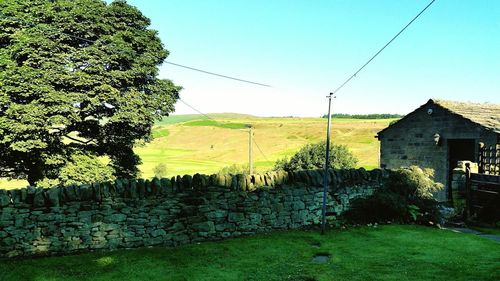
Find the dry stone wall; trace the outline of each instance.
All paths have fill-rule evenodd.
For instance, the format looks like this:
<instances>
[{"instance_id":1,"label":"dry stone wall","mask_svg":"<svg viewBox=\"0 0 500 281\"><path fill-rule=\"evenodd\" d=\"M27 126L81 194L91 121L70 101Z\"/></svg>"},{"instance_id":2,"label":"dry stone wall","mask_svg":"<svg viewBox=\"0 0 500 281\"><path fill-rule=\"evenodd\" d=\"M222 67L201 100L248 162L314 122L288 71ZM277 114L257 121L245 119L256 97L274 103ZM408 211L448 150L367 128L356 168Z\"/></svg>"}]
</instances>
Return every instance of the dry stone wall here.
<instances>
[{"instance_id":1,"label":"dry stone wall","mask_svg":"<svg viewBox=\"0 0 500 281\"><path fill-rule=\"evenodd\" d=\"M158 245L175 245L247 235L280 229L293 229L320 223L322 199L323 170L310 170L291 173L280 172L249 176L239 175L199 175L178 177L170 179L136 180L118 180L113 183L98 183L90 185L57 187L49 189L26 188L8 191L0 190L0 257L62 254L101 249L129 248ZM330 184L328 196L328 211L340 214L348 208L350 199L368 195L381 186L384 172L378 169L370 171L350 169L346 170L331 170L328 175Z\"/></svg>"}]
</instances>

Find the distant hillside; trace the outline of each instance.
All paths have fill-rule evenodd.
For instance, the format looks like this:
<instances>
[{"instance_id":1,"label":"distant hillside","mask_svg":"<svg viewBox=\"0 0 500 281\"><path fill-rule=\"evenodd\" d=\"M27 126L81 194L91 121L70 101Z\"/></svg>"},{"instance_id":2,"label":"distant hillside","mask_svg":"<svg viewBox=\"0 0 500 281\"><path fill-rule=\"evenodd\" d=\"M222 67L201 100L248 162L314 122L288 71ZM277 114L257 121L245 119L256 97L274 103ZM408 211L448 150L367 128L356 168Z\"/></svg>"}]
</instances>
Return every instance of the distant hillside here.
<instances>
[{"instance_id":1,"label":"distant hillside","mask_svg":"<svg viewBox=\"0 0 500 281\"><path fill-rule=\"evenodd\" d=\"M163 119L155 124L159 126L164 125L169 125L187 122L197 120L208 120L209 118L201 114L188 114L184 115L171 115L167 117L163 117ZM216 119L233 119L252 118L256 117L252 115L233 113L212 113L210 114L206 114L210 117Z\"/></svg>"},{"instance_id":2,"label":"distant hillside","mask_svg":"<svg viewBox=\"0 0 500 281\"><path fill-rule=\"evenodd\" d=\"M332 118L345 119L386 119L401 118L405 115L395 114L331 114ZM329 116L326 114L322 116L322 118L326 118Z\"/></svg>"},{"instance_id":3,"label":"distant hillside","mask_svg":"<svg viewBox=\"0 0 500 281\"><path fill-rule=\"evenodd\" d=\"M166 118L153 129L153 141L142 146L137 146L134 151L141 157L142 163L140 167L143 177L148 178L154 176L154 168L160 163L166 164L167 176L201 173L210 174L232 165L246 165L248 161L248 132L246 124L252 124L253 130L253 152L254 170L262 172L273 168L275 161L284 157L290 157L306 144L324 141L327 124L325 118L297 118L275 117L260 117L248 115L226 113L224 114L209 114L213 121L202 115L176 115ZM347 145L359 160L359 165L368 169L378 167L378 161L379 141L373 137L395 119L370 119L336 118L332 124L331 135L334 143Z\"/></svg>"}]
</instances>

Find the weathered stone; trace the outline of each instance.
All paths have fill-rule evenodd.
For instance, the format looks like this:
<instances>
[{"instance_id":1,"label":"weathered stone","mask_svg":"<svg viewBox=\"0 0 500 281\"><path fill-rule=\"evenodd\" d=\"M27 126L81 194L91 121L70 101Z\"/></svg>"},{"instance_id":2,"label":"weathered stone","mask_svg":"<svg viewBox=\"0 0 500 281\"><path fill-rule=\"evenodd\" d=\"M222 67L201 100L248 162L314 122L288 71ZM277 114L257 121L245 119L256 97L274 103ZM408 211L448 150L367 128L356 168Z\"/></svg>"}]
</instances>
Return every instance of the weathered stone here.
<instances>
[{"instance_id":1,"label":"weathered stone","mask_svg":"<svg viewBox=\"0 0 500 281\"><path fill-rule=\"evenodd\" d=\"M176 187L176 191L183 191L184 183L183 185L182 177L179 175L177 175L175 179Z\"/></svg>"},{"instance_id":2,"label":"weathered stone","mask_svg":"<svg viewBox=\"0 0 500 281\"><path fill-rule=\"evenodd\" d=\"M225 176L221 174L217 174L215 177L215 185L221 187L225 187Z\"/></svg>"},{"instance_id":3,"label":"weathered stone","mask_svg":"<svg viewBox=\"0 0 500 281\"><path fill-rule=\"evenodd\" d=\"M207 213L207 218L211 219L212 220L216 219L225 218L227 215L227 211L223 210L217 210L215 211L214 211Z\"/></svg>"},{"instance_id":4,"label":"weathered stone","mask_svg":"<svg viewBox=\"0 0 500 281\"><path fill-rule=\"evenodd\" d=\"M127 216L123 214L113 214L106 217L105 216L104 222L111 223L122 222L126 220L127 218Z\"/></svg>"},{"instance_id":5,"label":"weathered stone","mask_svg":"<svg viewBox=\"0 0 500 281\"><path fill-rule=\"evenodd\" d=\"M5 257L10 250L19 249L21 255L27 256L50 252L57 253L68 253L85 249L113 249L119 247L137 247L147 245L175 245L242 235L247 235L268 230L296 228L320 222L323 187L314 187L318 182L321 171L310 171L305 173L309 183L302 183L304 175L297 174L290 177L287 173L274 172L263 175L256 175L252 178L244 175L213 177L198 174L193 177L191 183L194 188L184 188L167 196L157 196L167 189L173 190L171 181L166 179L150 181L150 193L146 192L146 181L139 184L132 180L126 184L122 180L107 188L98 184L92 184L90 200L85 187L75 193L74 187L56 188L44 191L34 188L26 189L26 200L22 202L22 191L0 192L0 256ZM340 186L329 195L327 210L341 213L347 209L352 198L370 195L380 183L365 180L365 174L360 170L339 172L344 174L345 179L339 178ZM4 201L16 197L16 203L10 205L1 201L3 197L8 196ZM50 207L34 209L36 202L45 202ZM142 198L138 198L139 185L145 186ZM180 185L190 181L187 177L177 179ZM211 181L222 183L222 178L225 186L217 187ZM98 200L100 191L109 194ZM266 187L274 184L281 187L272 189ZM362 185L353 186L348 183L356 183L362 181ZM293 185L288 186L278 183L286 181ZM260 183L263 187L253 191ZM328 176L332 176L336 173L331 171ZM58 193L60 199L57 205Z\"/></svg>"},{"instance_id":6,"label":"weathered stone","mask_svg":"<svg viewBox=\"0 0 500 281\"><path fill-rule=\"evenodd\" d=\"M101 201L102 199L102 191L100 183L94 183L92 184L93 200L97 201Z\"/></svg>"},{"instance_id":7,"label":"weathered stone","mask_svg":"<svg viewBox=\"0 0 500 281\"><path fill-rule=\"evenodd\" d=\"M215 232L215 226L213 222L211 221L205 221L207 222L196 223L192 225L192 227L194 231L211 232Z\"/></svg>"},{"instance_id":8,"label":"weathered stone","mask_svg":"<svg viewBox=\"0 0 500 281\"><path fill-rule=\"evenodd\" d=\"M201 185L202 189L206 190L209 185L210 187L210 176L203 174L201 174Z\"/></svg>"},{"instance_id":9,"label":"weathered stone","mask_svg":"<svg viewBox=\"0 0 500 281\"><path fill-rule=\"evenodd\" d=\"M165 192L170 192L174 191L172 189L172 185L171 181L167 178L162 178L160 181L161 186L162 190L167 191Z\"/></svg>"},{"instance_id":10,"label":"weathered stone","mask_svg":"<svg viewBox=\"0 0 500 281\"><path fill-rule=\"evenodd\" d=\"M85 201L91 200L93 196L92 191L92 189L90 185L80 185L78 188L78 189L80 200Z\"/></svg>"},{"instance_id":11,"label":"weathered stone","mask_svg":"<svg viewBox=\"0 0 500 281\"><path fill-rule=\"evenodd\" d=\"M1 190L0 188L0 208L1 208L5 207L9 205L11 201L11 198L10 198L5 190Z\"/></svg>"},{"instance_id":12,"label":"weathered stone","mask_svg":"<svg viewBox=\"0 0 500 281\"><path fill-rule=\"evenodd\" d=\"M192 189L192 182L193 180L191 175L184 175L182 178L182 187L184 190L188 190Z\"/></svg>"},{"instance_id":13,"label":"weathered stone","mask_svg":"<svg viewBox=\"0 0 500 281\"><path fill-rule=\"evenodd\" d=\"M35 193L33 199L33 206L36 207L44 207L45 205L45 198L44 193L42 189L38 189Z\"/></svg>"},{"instance_id":14,"label":"weathered stone","mask_svg":"<svg viewBox=\"0 0 500 281\"><path fill-rule=\"evenodd\" d=\"M225 175L224 178L224 187L231 188L232 183L232 179L234 177L231 175Z\"/></svg>"},{"instance_id":15,"label":"weathered stone","mask_svg":"<svg viewBox=\"0 0 500 281\"><path fill-rule=\"evenodd\" d=\"M174 223L170 229L175 232L180 231L185 229L184 225L180 222L175 222L177 223Z\"/></svg>"},{"instance_id":16,"label":"weathered stone","mask_svg":"<svg viewBox=\"0 0 500 281\"><path fill-rule=\"evenodd\" d=\"M193 176L192 181L192 183L193 189L197 190L201 190L203 188L202 177L199 173L197 173Z\"/></svg>"},{"instance_id":17,"label":"weathered stone","mask_svg":"<svg viewBox=\"0 0 500 281\"><path fill-rule=\"evenodd\" d=\"M262 175L254 175L250 176L252 177L252 182L253 182L255 187L258 188L256 187L261 187L265 185L265 184L261 176Z\"/></svg>"},{"instance_id":18,"label":"weathered stone","mask_svg":"<svg viewBox=\"0 0 500 281\"><path fill-rule=\"evenodd\" d=\"M150 180L148 179L146 179L144 183L145 187L145 196L148 196L152 194L153 193L152 189L152 185Z\"/></svg>"},{"instance_id":19,"label":"weathered stone","mask_svg":"<svg viewBox=\"0 0 500 281\"><path fill-rule=\"evenodd\" d=\"M237 174L239 175L236 175L237 183L237 190L238 190L242 191L247 190L246 178L245 175L241 174Z\"/></svg>"},{"instance_id":20,"label":"weathered stone","mask_svg":"<svg viewBox=\"0 0 500 281\"><path fill-rule=\"evenodd\" d=\"M126 179L116 179L115 184L116 189L117 193L121 196L124 196L125 193L129 184L129 181Z\"/></svg>"},{"instance_id":21,"label":"weathered stone","mask_svg":"<svg viewBox=\"0 0 500 281\"><path fill-rule=\"evenodd\" d=\"M246 189L246 190L251 191L255 190L255 185L253 184L253 180L252 176L248 175L246 177L245 175Z\"/></svg>"},{"instance_id":22,"label":"weathered stone","mask_svg":"<svg viewBox=\"0 0 500 281\"><path fill-rule=\"evenodd\" d=\"M131 179L133 180L130 180L130 185L127 190L126 193L128 198L137 198L138 196L138 191L137 193L138 188L137 185L137 181L135 179Z\"/></svg>"},{"instance_id":23,"label":"weathered stone","mask_svg":"<svg viewBox=\"0 0 500 281\"><path fill-rule=\"evenodd\" d=\"M151 237L165 236L166 234L165 230L161 229L157 229L155 230L150 233Z\"/></svg>"},{"instance_id":24,"label":"weathered stone","mask_svg":"<svg viewBox=\"0 0 500 281\"><path fill-rule=\"evenodd\" d=\"M101 184L100 182L101 191L101 195L104 201L105 198L110 198L112 194L112 185L108 182L102 182Z\"/></svg>"},{"instance_id":25,"label":"weathered stone","mask_svg":"<svg viewBox=\"0 0 500 281\"><path fill-rule=\"evenodd\" d=\"M240 213L230 212L228 215L228 221L231 222L239 222L245 219L245 217L244 213Z\"/></svg>"},{"instance_id":26,"label":"weathered stone","mask_svg":"<svg viewBox=\"0 0 500 281\"><path fill-rule=\"evenodd\" d=\"M145 181L143 179L139 179L138 181L137 179L137 192L138 198L142 199L144 198L146 194L146 190Z\"/></svg>"}]
</instances>

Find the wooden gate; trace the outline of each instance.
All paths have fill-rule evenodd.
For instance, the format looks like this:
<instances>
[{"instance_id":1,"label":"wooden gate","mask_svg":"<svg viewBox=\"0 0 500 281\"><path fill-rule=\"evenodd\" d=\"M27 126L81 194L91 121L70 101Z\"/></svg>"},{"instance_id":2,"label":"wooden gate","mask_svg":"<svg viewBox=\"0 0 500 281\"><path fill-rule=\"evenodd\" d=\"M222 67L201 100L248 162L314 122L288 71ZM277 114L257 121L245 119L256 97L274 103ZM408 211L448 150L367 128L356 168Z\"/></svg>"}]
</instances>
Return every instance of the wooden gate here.
<instances>
[{"instance_id":1,"label":"wooden gate","mask_svg":"<svg viewBox=\"0 0 500 281\"><path fill-rule=\"evenodd\" d=\"M500 175L496 175L477 173L471 173L470 165L468 162L466 165L466 219L476 219L494 222L500 221Z\"/></svg>"}]
</instances>

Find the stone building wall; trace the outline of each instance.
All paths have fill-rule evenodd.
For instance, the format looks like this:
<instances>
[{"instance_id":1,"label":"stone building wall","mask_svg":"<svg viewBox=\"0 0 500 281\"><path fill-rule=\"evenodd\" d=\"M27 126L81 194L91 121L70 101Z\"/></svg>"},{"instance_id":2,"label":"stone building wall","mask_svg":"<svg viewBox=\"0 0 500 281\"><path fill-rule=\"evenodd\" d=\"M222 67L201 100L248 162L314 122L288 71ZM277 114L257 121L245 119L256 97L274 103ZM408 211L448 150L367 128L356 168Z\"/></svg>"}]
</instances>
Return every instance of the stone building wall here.
<instances>
[{"instance_id":1,"label":"stone building wall","mask_svg":"<svg viewBox=\"0 0 500 281\"><path fill-rule=\"evenodd\" d=\"M460 116L453 114L439 106L434 104L426 104L408 115L392 126L378 135L381 142L380 151L380 163L382 168L393 169L415 165L425 168L430 168L434 169L436 181L442 183L447 188L452 184L448 182L448 173L455 167L449 167L449 148L446 141L453 139L475 139L475 154L477 155L478 144L480 141L493 146L497 141L497 134L487 130L480 126L467 120ZM443 201L446 200L446 188L436 194L436 199ZM440 136L439 146L435 144L433 137L437 132ZM432 109L432 114L428 114L428 109Z\"/></svg>"},{"instance_id":2,"label":"stone building wall","mask_svg":"<svg viewBox=\"0 0 500 281\"><path fill-rule=\"evenodd\" d=\"M178 177L170 179L135 181L119 180L114 183L59 187L48 189L27 188L7 191L0 189L0 257L62 254L101 249L129 248L156 245L176 245L201 241L222 239L281 229L292 229L320 223L321 212L323 171L311 170L294 173L270 173L263 175L243 176L201 175ZM328 211L340 214L348 208L351 199L370 194L381 185L384 174L382 170L369 171L352 169L329 171L330 187L328 197Z\"/></svg>"}]
</instances>

